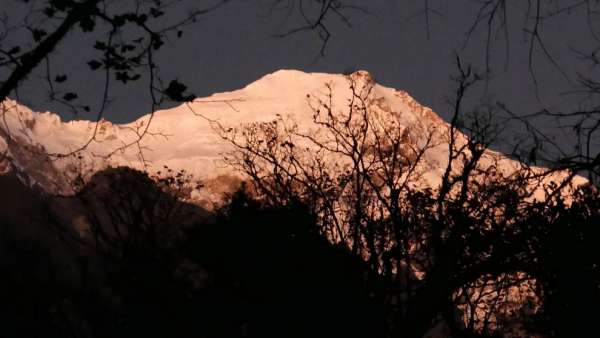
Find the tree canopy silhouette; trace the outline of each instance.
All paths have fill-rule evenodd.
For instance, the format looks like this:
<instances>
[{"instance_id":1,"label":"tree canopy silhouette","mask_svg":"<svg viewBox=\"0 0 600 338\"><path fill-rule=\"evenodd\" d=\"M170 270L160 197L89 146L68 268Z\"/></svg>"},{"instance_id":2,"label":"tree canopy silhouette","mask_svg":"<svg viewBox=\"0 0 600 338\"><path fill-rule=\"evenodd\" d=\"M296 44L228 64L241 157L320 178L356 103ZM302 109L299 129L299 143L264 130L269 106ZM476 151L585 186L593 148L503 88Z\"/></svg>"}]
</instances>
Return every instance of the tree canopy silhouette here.
<instances>
[{"instance_id":1,"label":"tree canopy silhouette","mask_svg":"<svg viewBox=\"0 0 600 338\"><path fill-rule=\"evenodd\" d=\"M463 111L462 101L467 90L481 79L459 63L454 117L450 125L438 124L438 129L422 129L419 124L402 125L391 110L379 109L372 82L356 74L348 75L349 101L340 107L330 85L321 97L307 97L313 111L314 128L305 130L284 117L268 122L255 122L236 128L219 127L223 137L231 142L235 149L227 158L230 164L242 170L253 181L253 189L261 201L270 205L292 205L300 200L316 218L320 235L366 262L371 280L384 280L384 287L373 291L376 299L387 306L387 333L391 336L420 337L442 325L448 335L475 334L524 334L536 315L548 310L552 301L543 289L555 284L544 273L538 274L539 262L550 257L543 255L544 250L555 250L561 245L542 237L567 219L574 219L579 226L592 231L594 217L584 205L593 205L597 195L595 188L573 185L571 173L533 167L520 163L513 167L486 147L494 140L493 123L482 111L467 116ZM440 180L432 183L422 178L428 169L425 157L445 146L445 170ZM574 333L582 323L561 321ZM557 273L556 267L544 266L551 275ZM570 212L581 213L579 219L567 216ZM459 133L459 124L470 134ZM546 333L556 333L548 325ZM588 257L574 258L587 262Z\"/></svg>"}]
</instances>

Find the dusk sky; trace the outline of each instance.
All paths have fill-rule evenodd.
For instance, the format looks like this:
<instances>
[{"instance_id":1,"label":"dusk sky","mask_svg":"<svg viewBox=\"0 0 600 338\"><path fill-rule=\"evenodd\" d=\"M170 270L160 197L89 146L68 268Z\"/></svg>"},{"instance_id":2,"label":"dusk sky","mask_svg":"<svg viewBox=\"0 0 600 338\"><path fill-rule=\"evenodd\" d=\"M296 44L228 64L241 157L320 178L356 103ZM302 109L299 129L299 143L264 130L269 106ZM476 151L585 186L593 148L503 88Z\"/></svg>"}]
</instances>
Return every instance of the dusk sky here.
<instances>
[{"instance_id":1,"label":"dusk sky","mask_svg":"<svg viewBox=\"0 0 600 338\"><path fill-rule=\"evenodd\" d=\"M349 9L345 12L350 20L350 28L335 16L327 18L326 23L332 34L323 56L318 56L321 45L317 31L305 31L283 38L274 37L278 33L285 32L302 24L297 13L286 19L286 10L268 11L270 1L233 1L202 17L196 23L186 27L181 39L172 39L159 53L159 64L164 80L176 78L189 86L191 92L200 97L207 96L212 93L238 89L268 73L284 68L316 72L342 73L351 69L368 70L380 84L407 91L423 104L431 107L447 120L450 113L447 101L454 87L449 77L455 72L455 53L481 71L485 70L485 25L480 25L466 45L466 33L473 24L480 5L473 1L430 1L430 6L437 12L430 15L430 36L428 40L425 18L422 14L423 1L374 0L353 2L371 14ZM491 47L493 77L488 84L487 95L474 95L477 99L484 98L485 102L503 101L516 111L527 113L543 108L558 109L579 99L563 94L574 89L578 72L587 72L592 66L575 56L572 49L589 52L593 42L590 28L579 11L562 15L560 19L548 19L542 26L541 35L550 53L560 66L566 77L544 56L539 46L535 45L533 69L539 84L539 100L535 93L533 79L528 68L529 35L523 31L527 22L525 15L526 5L524 0L521 5L509 1L508 10L509 51L501 35L494 37ZM87 115L83 113L75 118L93 118L94 104L100 100L101 77L89 71L86 62L93 58L93 36L79 32L70 34L50 60L54 74L70 74L70 80L64 84L65 91L75 88L80 96L91 102L92 112ZM148 112L150 108L144 81L136 85L114 86L110 94L112 102L104 116L115 122L128 122ZM63 106L47 102L47 83L32 75L20 90L20 101L37 110L53 110L67 120L75 117ZM1 1L0 12L6 12L8 18L18 18L19 8L10 1ZM192 1L171 13L175 17L183 15L191 8ZM43 75L44 67L38 67L37 77Z\"/></svg>"}]
</instances>

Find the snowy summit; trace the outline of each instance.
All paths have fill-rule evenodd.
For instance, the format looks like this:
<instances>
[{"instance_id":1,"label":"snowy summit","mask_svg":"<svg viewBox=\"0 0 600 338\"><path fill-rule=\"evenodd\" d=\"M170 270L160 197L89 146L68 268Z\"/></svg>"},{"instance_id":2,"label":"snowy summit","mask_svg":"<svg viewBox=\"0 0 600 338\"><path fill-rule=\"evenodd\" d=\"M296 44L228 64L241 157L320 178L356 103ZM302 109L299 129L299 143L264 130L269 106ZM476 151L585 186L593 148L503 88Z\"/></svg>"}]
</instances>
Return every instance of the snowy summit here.
<instances>
[{"instance_id":1,"label":"snowy summit","mask_svg":"<svg viewBox=\"0 0 600 338\"><path fill-rule=\"evenodd\" d=\"M427 152L424 162L428 169L425 179L435 186L446 167L448 147L445 137L448 124L430 109L419 104L406 92L377 84L368 72L361 70L348 75L303 72L294 70L281 70L267 75L239 90L215 94L171 109L157 111L128 124L114 124L105 120L99 122L81 121L62 122L58 115L49 112L37 113L11 100L1 104L5 122L0 125L0 150L6 156L0 164L0 171L16 171L22 179L49 192L67 194L71 192L72 182L77 178L88 179L94 172L110 166L128 166L156 173L167 167L176 172L183 170L204 182L208 189L219 190L215 180L239 175L223 162L223 156L232 146L218 134L214 127L234 128L244 124L269 121L282 116L294 121L301 128L309 129L314 126L310 98L325 96L331 87L333 110L345 109L352 94L349 84L353 81L357 86L371 85L369 107L388 114L399 122L399 128L407 128L410 141L419 146L429 131L438 130L437 146ZM134 142L149 123L148 131L139 143ZM516 163L505 158L508 167Z\"/></svg>"}]
</instances>

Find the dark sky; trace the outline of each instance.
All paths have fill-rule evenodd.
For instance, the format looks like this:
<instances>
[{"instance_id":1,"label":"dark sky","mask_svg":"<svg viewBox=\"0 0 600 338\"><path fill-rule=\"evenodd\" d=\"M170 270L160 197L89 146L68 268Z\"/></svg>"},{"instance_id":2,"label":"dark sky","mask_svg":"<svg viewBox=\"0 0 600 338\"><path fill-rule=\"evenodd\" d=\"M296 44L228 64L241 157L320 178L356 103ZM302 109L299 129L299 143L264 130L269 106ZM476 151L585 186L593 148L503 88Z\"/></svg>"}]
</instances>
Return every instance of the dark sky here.
<instances>
[{"instance_id":1,"label":"dark sky","mask_svg":"<svg viewBox=\"0 0 600 338\"><path fill-rule=\"evenodd\" d=\"M326 23L333 34L323 57L317 57L321 44L315 32L301 32L285 38L272 37L297 25L299 17L293 16L286 20L284 11L268 14L268 1L237 0L203 17L197 23L186 28L182 38L172 40L160 51L159 62L164 79L177 78L188 85L193 93L199 96L240 88L265 74L283 68L338 73L351 69L366 69L383 85L406 90L424 105L430 106L447 120L449 114L448 97L454 87L449 77L455 72L455 53L482 71L485 67L485 25L479 28L465 47L465 34L473 23L480 3L469 0L429 0L430 4L440 15L432 14L430 22L430 39L427 38L425 17L418 14L425 1L377 0L345 2L362 6L373 14L368 15L357 11L346 12L353 26L348 27L335 17L330 17ZM517 111L530 112L544 107L558 109L574 103L575 98L562 94L573 89L578 72L585 72L590 66L575 57L571 49L590 50L592 43L590 29L581 10L544 22L542 36L548 49L565 73L566 77L535 47L533 68L539 83L539 97L535 96L534 83L528 67L529 36L524 32L526 1L508 1L509 57L506 61L506 44L502 39L494 38L491 51L494 75L484 95L480 93L474 98L494 102L500 99ZM76 31L68 37L51 59L52 71L57 74L68 73L72 77L63 85L65 90L75 88L83 99L98 103L102 80L87 69L86 62L93 57L93 37ZM111 92L112 103L105 116L114 122L127 122L147 113L150 108L144 82L136 86L115 86ZM20 100L38 110L53 110L66 119L74 118L64 107L47 103L47 86L39 77L43 69L25 83L20 92ZM19 10L10 0L0 0L0 11L17 21ZM184 15L189 7L184 5L171 15ZM82 114L77 118L92 118L92 114ZM19 35L15 33L12 38L18 41Z\"/></svg>"}]
</instances>

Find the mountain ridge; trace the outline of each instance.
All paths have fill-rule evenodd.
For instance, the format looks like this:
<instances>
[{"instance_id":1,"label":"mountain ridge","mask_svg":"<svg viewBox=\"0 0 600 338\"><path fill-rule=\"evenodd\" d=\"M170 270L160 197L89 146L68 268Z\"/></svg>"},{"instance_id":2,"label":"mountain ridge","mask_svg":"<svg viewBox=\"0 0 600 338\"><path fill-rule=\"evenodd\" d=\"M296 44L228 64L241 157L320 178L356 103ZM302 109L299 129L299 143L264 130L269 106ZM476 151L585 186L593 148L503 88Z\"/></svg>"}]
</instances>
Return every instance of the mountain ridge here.
<instances>
[{"instance_id":1,"label":"mountain ridge","mask_svg":"<svg viewBox=\"0 0 600 338\"><path fill-rule=\"evenodd\" d=\"M5 154L4 160L0 160L0 168L6 171L10 168L25 177L29 184L38 184L48 193L70 194L78 180L85 180L98 171L108 167L125 166L143 170L151 174L162 174L166 167L176 172L182 170L213 187L192 192L191 199L208 200L225 190L212 180L239 175L223 162L222 157L231 147L215 130L215 123L222 127L233 128L254 123L267 122L282 116L296 123L299 128L307 130L314 127L311 102L314 98L331 96L332 112L347 109L347 100L355 94L351 90L369 85L369 109L386 114L398 121L400 128L406 128L410 141L419 147L426 133L435 133L437 143L427 154L424 161L428 168L425 178L431 186L437 185L447 164L448 144L444 136L450 125L429 108L422 105L404 91L379 85L368 71L360 70L348 75L320 73L307 73L296 70L281 70L266 75L238 90L219 93L171 108L145 115L130 123L118 125L104 119L98 122L77 120L63 122L58 115L48 112L36 113L12 100L3 101L1 110L4 122L0 124L0 154ZM508 167L519 164L496 152L486 151L490 155L505 161ZM136 139L148 127L148 132L137 144ZM89 143L83 150L74 151ZM458 138L467 139L462 133ZM130 145L122 150L123 145Z\"/></svg>"}]
</instances>

